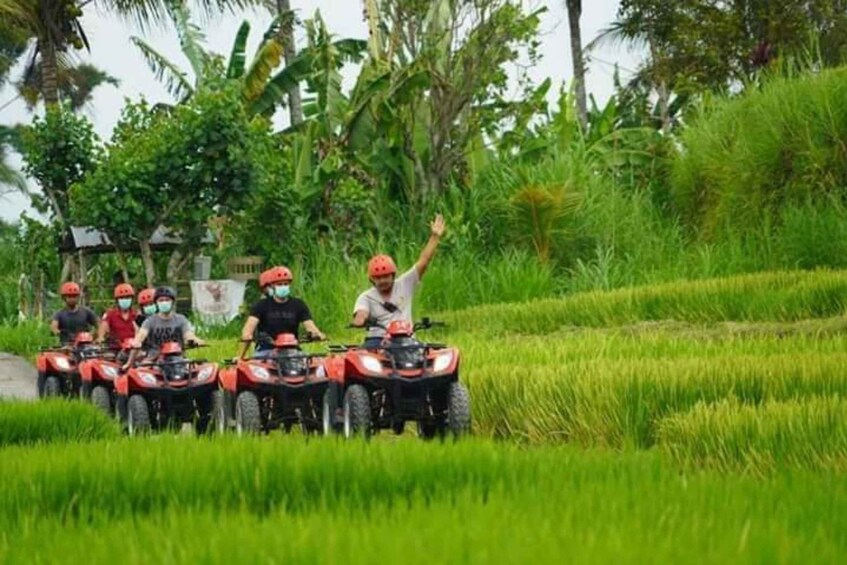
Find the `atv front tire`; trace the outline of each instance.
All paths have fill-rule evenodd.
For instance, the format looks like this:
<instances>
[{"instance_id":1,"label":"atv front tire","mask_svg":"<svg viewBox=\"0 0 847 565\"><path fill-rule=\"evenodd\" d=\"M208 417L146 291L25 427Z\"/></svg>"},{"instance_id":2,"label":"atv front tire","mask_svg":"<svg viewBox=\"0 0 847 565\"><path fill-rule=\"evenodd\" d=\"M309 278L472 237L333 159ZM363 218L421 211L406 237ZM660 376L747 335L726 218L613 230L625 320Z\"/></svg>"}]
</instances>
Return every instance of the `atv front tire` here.
<instances>
[{"instance_id":1,"label":"atv front tire","mask_svg":"<svg viewBox=\"0 0 847 565\"><path fill-rule=\"evenodd\" d=\"M45 395L45 389L46 373L43 371L38 371L37 376L37 384L36 382L37 390L37 396L42 399Z\"/></svg>"},{"instance_id":2,"label":"atv front tire","mask_svg":"<svg viewBox=\"0 0 847 565\"><path fill-rule=\"evenodd\" d=\"M124 396L117 396L115 403L115 415L125 432L128 417L127 398Z\"/></svg>"},{"instance_id":3,"label":"atv front tire","mask_svg":"<svg viewBox=\"0 0 847 565\"><path fill-rule=\"evenodd\" d=\"M257 397L253 392L245 391L237 395L235 411L236 430L238 435L251 434L256 434L260 432L262 427L260 405Z\"/></svg>"},{"instance_id":4,"label":"atv front tire","mask_svg":"<svg viewBox=\"0 0 847 565\"><path fill-rule=\"evenodd\" d=\"M212 424L214 427L214 433L223 434L229 431L232 418L230 402L228 395L225 391L218 390L213 392L213 403L212 407L213 413L213 419Z\"/></svg>"},{"instance_id":5,"label":"atv front tire","mask_svg":"<svg viewBox=\"0 0 847 565\"><path fill-rule=\"evenodd\" d=\"M344 396L343 408L344 422L343 428L345 438L360 436L366 439L370 438L373 433L373 424L371 415L370 398L366 389L361 385L351 385L347 390Z\"/></svg>"},{"instance_id":6,"label":"atv front tire","mask_svg":"<svg viewBox=\"0 0 847 565\"><path fill-rule=\"evenodd\" d=\"M51 398L58 397L62 396L62 389L61 382L58 377L53 376L49 376L45 378L44 387L44 398Z\"/></svg>"},{"instance_id":7,"label":"atv front tire","mask_svg":"<svg viewBox=\"0 0 847 565\"><path fill-rule=\"evenodd\" d=\"M111 394L105 387L99 386L95 386L91 391L90 399L92 404L104 412L107 416L112 417Z\"/></svg>"},{"instance_id":8,"label":"atv front tire","mask_svg":"<svg viewBox=\"0 0 847 565\"><path fill-rule=\"evenodd\" d=\"M338 397L338 389L331 383L323 395L322 406L322 427L323 435L327 436L341 433L343 430L343 424L337 421Z\"/></svg>"},{"instance_id":9,"label":"atv front tire","mask_svg":"<svg viewBox=\"0 0 847 565\"><path fill-rule=\"evenodd\" d=\"M470 398L466 387L459 382L452 382L448 390L447 403L447 426L452 434L457 438L469 434L471 430L471 419Z\"/></svg>"},{"instance_id":10,"label":"atv front tire","mask_svg":"<svg viewBox=\"0 0 847 565\"><path fill-rule=\"evenodd\" d=\"M145 398L140 395L134 395L129 398L127 406L127 429L130 436L142 435L148 433L151 427L150 420L149 407Z\"/></svg>"}]
</instances>

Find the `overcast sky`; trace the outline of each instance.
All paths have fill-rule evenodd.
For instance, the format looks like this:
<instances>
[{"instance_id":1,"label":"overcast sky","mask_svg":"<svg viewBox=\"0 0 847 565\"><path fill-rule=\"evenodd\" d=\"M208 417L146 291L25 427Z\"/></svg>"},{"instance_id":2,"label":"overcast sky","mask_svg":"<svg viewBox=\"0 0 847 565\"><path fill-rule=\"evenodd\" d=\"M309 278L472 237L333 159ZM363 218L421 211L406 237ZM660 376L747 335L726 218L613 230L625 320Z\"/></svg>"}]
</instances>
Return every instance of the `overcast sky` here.
<instances>
[{"instance_id":1,"label":"overcast sky","mask_svg":"<svg viewBox=\"0 0 847 565\"><path fill-rule=\"evenodd\" d=\"M82 22L91 46L91 52L83 57L120 80L120 87L105 86L97 89L87 114L101 138L107 141L118 118L125 98L136 99L143 96L152 103L172 100L161 84L157 82L137 49L128 41L131 35L143 35L135 26L111 15L86 8L86 14ZM548 10L542 19L542 62L530 71L533 79L539 82L550 76L557 85L572 78L567 17L563 0L535 0L535 6L547 6ZM366 38L367 29L362 17L362 0L290 0L300 19L310 18L318 8L334 36ZM252 28L248 53L252 52L272 17L265 10L217 17L213 21L201 22L210 51L227 54L239 25L245 19L250 20ZM605 100L612 92L613 63L619 63L623 75L637 65L638 55L621 48L606 47L592 54L587 81L588 90L600 100ZM613 20L620 0L588 0L583 2L583 41L587 43ZM147 31L142 38L183 68L188 68L188 63L181 54L177 37L171 27ZM0 197L0 218L13 222L28 206L26 197L14 194ZM16 102L2 110L0 121L5 124L30 122L31 116L22 103ZM0 108L16 95L12 89L0 90ZM14 156L11 162L20 163Z\"/></svg>"}]
</instances>

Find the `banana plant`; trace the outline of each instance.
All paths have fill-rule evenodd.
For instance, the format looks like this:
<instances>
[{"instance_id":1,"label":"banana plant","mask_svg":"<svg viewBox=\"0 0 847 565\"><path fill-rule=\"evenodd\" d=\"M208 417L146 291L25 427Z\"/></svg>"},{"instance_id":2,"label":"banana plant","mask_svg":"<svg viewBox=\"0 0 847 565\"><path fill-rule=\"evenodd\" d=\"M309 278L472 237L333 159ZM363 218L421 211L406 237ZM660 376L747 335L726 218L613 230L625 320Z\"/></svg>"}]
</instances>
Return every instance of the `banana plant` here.
<instances>
[{"instance_id":1,"label":"banana plant","mask_svg":"<svg viewBox=\"0 0 847 565\"><path fill-rule=\"evenodd\" d=\"M249 115L271 116L277 108L283 105L288 91L293 84L298 84L314 73L318 54L307 49L303 51L291 62L280 69L283 59L284 51L281 39L281 27L290 24L294 17L291 11L276 16L265 32L256 52L248 65L246 47L251 28L247 21L243 22L236 33L228 60L224 61L220 55L210 52L204 44L204 37L199 28L191 22L190 12L183 3L172 2L169 9L173 25L177 31L182 49L190 64L193 81L189 78L190 74L171 61L139 37L132 37L131 41L138 47L157 79L164 83L170 94L180 102L188 100L203 82L222 78L241 82L242 100ZM344 39L333 43L332 48L352 56L365 50L365 43L358 40Z\"/></svg>"}]
</instances>

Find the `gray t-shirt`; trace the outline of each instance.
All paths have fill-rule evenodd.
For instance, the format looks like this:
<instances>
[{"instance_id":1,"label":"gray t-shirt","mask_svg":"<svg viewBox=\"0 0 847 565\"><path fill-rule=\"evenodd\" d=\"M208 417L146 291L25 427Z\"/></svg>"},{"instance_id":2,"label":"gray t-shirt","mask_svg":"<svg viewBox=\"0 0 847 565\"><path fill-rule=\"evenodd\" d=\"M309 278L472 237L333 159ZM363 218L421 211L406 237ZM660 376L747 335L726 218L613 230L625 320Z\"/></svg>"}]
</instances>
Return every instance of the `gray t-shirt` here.
<instances>
[{"instance_id":1,"label":"gray t-shirt","mask_svg":"<svg viewBox=\"0 0 847 565\"><path fill-rule=\"evenodd\" d=\"M368 316L377 320L381 325L386 326L393 321L413 321L412 312L412 304L415 291L420 282L420 278L416 266L412 268L395 280L390 298L386 301L376 288L372 288L360 294L355 304L354 313L363 310L368 312ZM368 337L382 337L386 332L381 328L371 328L368 333ZM397 307L394 313L385 308L385 302L389 302Z\"/></svg>"},{"instance_id":2,"label":"gray t-shirt","mask_svg":"<svg viewBox=\"0 0 847 565\"><path fill-rule=\"evenodd\" d=\"M74 310L63 309L55 313L52 319L57 322L60 333L60 340L63 345L72 342L78 333L86 331L92 331L97 328L99 322L97 317L93 311L84 307L79 307Z\"/></svg>"},{"instance_id":3,"label":"gray t-shirt","mask_svg":"<svg viewBox=\"0 0 847 565\"><path fill-rule=\"evenodd\" d=\"M163 343L172 342L177 342L184 347L184 338L186 333L193 331L192 327L188 319L179 313L167 318L157 314L147 318L142 325L142 329L146 330L148 333L144 346L148 349L148 354L158 354L158 351Z\"/></svg>"}]
</instances>

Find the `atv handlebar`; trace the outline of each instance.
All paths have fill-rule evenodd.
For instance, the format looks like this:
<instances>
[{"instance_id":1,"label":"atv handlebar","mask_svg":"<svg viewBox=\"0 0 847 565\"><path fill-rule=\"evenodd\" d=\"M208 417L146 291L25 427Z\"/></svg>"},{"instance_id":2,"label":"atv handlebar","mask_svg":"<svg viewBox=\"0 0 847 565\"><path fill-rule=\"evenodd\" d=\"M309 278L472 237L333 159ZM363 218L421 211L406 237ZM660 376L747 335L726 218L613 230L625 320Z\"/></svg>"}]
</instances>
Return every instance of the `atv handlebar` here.
<instances>
[{"instance_id":1,"label":"atv handlebar","mask_svg":"<svg viewBox=\"0 0 847 565\"><path fill-rule=\"evenodd\" d=\"M305 333L307 334L298 335L297 338L298 343L318 343L328 341L328 339L319 337L310 333ZM254 339L238 339L239 343L244 343L251 344L255 342L256 344L274 345L274 339L266 335L264 335Z\"/></svg>"},{"instance_id":2,"label":"atv handlebar","mask_svg":"<svg viewBox=\"0 0 847 565\"><path fill-rule=\"evenodd\" d=\"M420 330L427 330L436 327L445 327L447 326L446 322L433 320L427 317L423 317L420 321L413 323L413 328L415 331ZM359 326L352 323L348 324L347 327L353 329L363 329L368 330L376 328L378 329L387 330L387 327L371 317L365 320L363 325Z\"/></svg>"}]
</instances>

